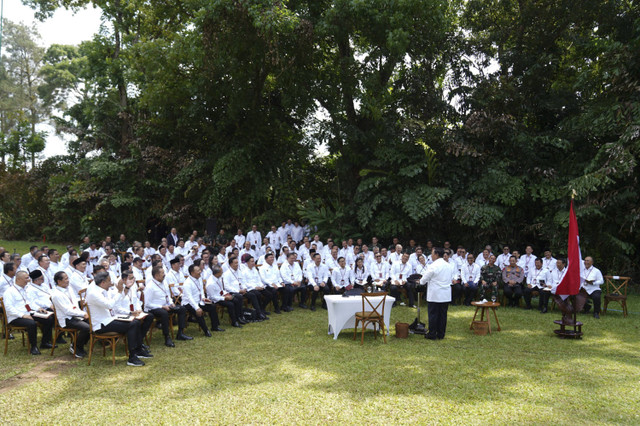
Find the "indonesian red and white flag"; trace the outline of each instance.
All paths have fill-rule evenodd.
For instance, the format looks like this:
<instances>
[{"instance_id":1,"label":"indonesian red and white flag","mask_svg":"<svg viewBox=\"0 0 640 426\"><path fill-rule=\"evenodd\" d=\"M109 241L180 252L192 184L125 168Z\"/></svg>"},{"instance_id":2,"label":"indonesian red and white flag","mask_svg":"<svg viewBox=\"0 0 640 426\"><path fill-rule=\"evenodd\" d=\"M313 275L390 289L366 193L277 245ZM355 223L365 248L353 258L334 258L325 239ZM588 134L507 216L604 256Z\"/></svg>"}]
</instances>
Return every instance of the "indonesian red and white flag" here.
<instances>
[{"instance_id":1,"label":"indonesian red and white flag","mask_svg":"<svg viewBox=\"0 0 640 426\"><path fill-rule=\"evenodd\" d=\"M573 201L572 199L570 209L569 229L568 246L567 267L559 285L557 287L555 293L560 296L578 295L581 284L581 274L582 260L579 242L579 236L577 219L574 210Z\"/></svg>"}]
</instances>

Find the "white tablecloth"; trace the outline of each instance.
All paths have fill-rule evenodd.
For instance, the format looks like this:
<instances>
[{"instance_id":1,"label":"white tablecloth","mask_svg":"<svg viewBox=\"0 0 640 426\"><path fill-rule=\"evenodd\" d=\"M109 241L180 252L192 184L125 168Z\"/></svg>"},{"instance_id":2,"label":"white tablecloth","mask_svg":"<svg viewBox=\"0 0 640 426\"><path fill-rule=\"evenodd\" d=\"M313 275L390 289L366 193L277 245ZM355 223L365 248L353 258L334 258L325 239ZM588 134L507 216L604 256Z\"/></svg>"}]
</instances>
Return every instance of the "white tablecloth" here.
<instances>
[{"instance_id":1,"label":"white tablecloth","mask_svg":"<svg viewBox=\"0 0 640 426\"><path fill-rule=\"evenodd\" d=\"M351 329L355 328L355 313L362 311L362 296L355 296L343 297L340 295L326 295L325 300L327 305L328 315L328 334L333 334L336 340L340 332L343 328ZM395 297L387 296L385 301L384 316L384 322L389 335L389 324L392 305L395 301ZM374 307L383 297L376 297L369 299ZM365 301L365 311L372 311L371 307ZM366 328L373 329L373 324L369 324ZM381 305L378 310L382 309Z\"/></svg>"}]
</instances>

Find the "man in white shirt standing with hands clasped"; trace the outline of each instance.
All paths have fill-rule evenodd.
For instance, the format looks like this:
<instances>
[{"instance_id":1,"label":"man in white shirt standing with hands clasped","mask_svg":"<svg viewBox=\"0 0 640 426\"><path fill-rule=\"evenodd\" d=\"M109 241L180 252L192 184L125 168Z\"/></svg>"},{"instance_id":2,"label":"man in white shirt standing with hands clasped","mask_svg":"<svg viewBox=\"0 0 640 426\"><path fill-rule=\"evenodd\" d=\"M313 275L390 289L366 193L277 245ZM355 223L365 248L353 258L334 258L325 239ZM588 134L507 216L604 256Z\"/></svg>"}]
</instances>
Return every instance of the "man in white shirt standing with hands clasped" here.
<instances>
[{"instance_id":1,"label":"man in white shirt standing with hands clasped","mask_svg":"<svg viewBox=\"0 0 640 426\"><path fill-rule=\"evenodd\" d=\"M433 249L432 255L433 263L428 267L426 272L422 277L420 281L421 286L427 284L428 319L429 317L428 332L424 337L431 340L444 339L445 335L447 319L447 312L448 306L451 301L451 269L448 263L443 259L444 253L444 249L438 247Z\"/></svg>"}]
</instances>

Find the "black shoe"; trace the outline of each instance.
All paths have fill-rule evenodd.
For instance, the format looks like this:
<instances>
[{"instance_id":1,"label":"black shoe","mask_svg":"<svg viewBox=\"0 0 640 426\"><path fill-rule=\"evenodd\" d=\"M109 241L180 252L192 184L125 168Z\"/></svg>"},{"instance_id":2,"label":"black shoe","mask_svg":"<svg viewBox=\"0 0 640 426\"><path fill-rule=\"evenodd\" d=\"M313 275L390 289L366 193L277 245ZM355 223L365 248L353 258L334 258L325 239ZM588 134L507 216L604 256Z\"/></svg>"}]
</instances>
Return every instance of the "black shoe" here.
<instances>
[{"instance_id":1,"label":"black shoe","mask_svg":"<svg viewBox=\"0 0 640 426\"><path fill-rule=\"evenodd\" d=\"M9 334L9 340L13 340L16 338L12 335L14 334Z\"/></svg>"},{"instance_id":2,"label":"black shoe","mask_svg":"<svg viewBox=\"0 0 640 426\"><path fill-rule=\"evenodd\" d=\"M600 318L599 313L594 313L593 316L595 319L599 319Z\"/></svg>"},{"instance_id":3,"label":"black shoe","mask_svg":"<svg viewBox=\"0 0 640 426\"><path fill-rule=\"evenodd\" d=\"M61 334L56 341L57 344L66 344L67 342L63 337Z\"/></svg>"},{"instance_id":4,"label":"black shoe","mask_svg":"<svg viewBox=\"0 0 640 426\"><path fill-rule=\"evenodd\" d=\"M308 306L303 303L301 303L300 302L299 307L303 309L308 309Z\"/></svg>"},{"instance_id":5,"label":"black shoe","mask_svg":"<svg viewBox=\"0 0 640 426\"><path fill-rule=\"evenodd\" d=\"M274 312L277 314L281 314L282 313L280 309L276 309Z\"/></svg>"},{"instance_id":6,"label":"black shoe","mask_svg":"<svg viewBox=\"0 0 640 426\"><path fill-rule=\"evenodd\" d=\"M312 311L316 311L316 309L315 305L311 305L309 309Z\"/></svg>"},{"instance_id":7,"label":"black shoe","mask_svg":"<svg viewBox=\"0 0 640 426\"><path fill-rule=\"evenodd\" d=\"M141 345L142 349L143 349L148 352L150 352L150 350L149 346L145 345L147 344L143 344Z\"/></svg>"},{"instance_id":8,"label":"black shoe","mask_svg":"<svg viewBox=\"0 0 640 426\"><path fill-rule=\"evenodd\" d=\"M136 356L134 355L128 359L127 364L129 366L140 367L145 365L145 363Z\"/></svg>"},{"instance_id":9,"label":"black shoe","mask_svg":"<svg viewBox=\"0 0 640 426\"><path fill-rule=\"evenodd\" d=\"M249 323L248 322L248 321L243 318L239 318L237 322L239 322L239 323L244 325Z\"/></svg>"},{"instance_id":10,"label":"black shoe","mask_svg":"<svg viewBox=\"0 0 640 426\"><path fill-rule=\"evenodd\" d=\"M263 313L263 314L260 315L260 318L263 320L268 320L270 319L267 315Z\"/></svg>"},{"instance_id":11,"label":"black shoe","mask_svg":"<svg viewBox=\"0 0 640 426\"><path fill-rule=\"evenodd\" d=\"M55 345L55 346L50 343L42 343L40 346L41 349L50 349L56 347L57 349L57 345Z\"/></svg>"},{"instance_id":12,"label":"black shoe","mask_svg":"<svg viewBox=\"0 0 640 426\"><path fill-rule=\"evenodd\" d=\"M242 328L242 325L238 324L240 323L236 321L237 322L235 322L231 325L233 326L231 327Z\"/></svg>"},{"instance_id":13,"label":"black shoe","mask_svg":"<svg viewBox=\"0 0 640 426\"><path fill-rule=\"evenodd\" d=\"M216 327L212 329L212 331L217 332L224 332L225 330L219 327Z\"/></svg>"},{"instance_id":14,"label":"black shoe","mask_svg":"<svg viewBox=\"0 0 640 426\"><path fill-rule=\"evenodd\" d=\"M175 347L175 345L171 338L170 337L166 337L168 338L165 338L165 346L170 347Z\"/></svg>"},{"instance_id":15,"label":"black shoe","mask_svg":"<svg viewBox=\"0 0 640 426\"><path fill-rule=\"evenodd\" d=\"M547 308L543 308L541 311L542 314L546 314L547 312Z\"/></svg>"},{"instance_id":16,"label":"black shoe","mask_svg":"<svg viewBox=\"0 0 640 426\"><path fill-rule=\"evenodd\" d=\"M30 351L31 356L32 355L40 355L41 353L37 346L33 345Z\"/></svg>"},{"instance_id":17,"label":"black shoe","mask_svg":"<svg viewBox=\"0 0 640 426\"><path fill-rule=\"evenodd\" d=\"M141 348L137 353L136 357L137 356L139 358L151 358L154 356L147 351Z\"/></svg>"},{"instance_id":18,"label":"black shoe","mask_svg":"<svg viewBox=\"0 0 640 426\"><path fill-rule=\"evenodd\" d=\"M293 309L295 308L291 307L286 308L289 310L286 312L292 312L295 310Z\"/></svg>"},{"instance_id":19,"label":"black shoe","mask_svg":"<svg viewBox=\"0 0 640 426\"><path fill-rule=\"evenodd\" d=\"M74 353L74 357L79 359L83 359L88 354L83 350L81 350Z\"/></svg>"},{"instance_id":20,"label":"black shoe","mask_svg":"<svg viewBox=\"0 0 640 426\"><path fill-rule=\"evenodd\" d=\"M271 315L271 312L267 311L263 311L263 314L266 315Z\"/></svg>"},{"instance_id":21,"label":"black shoe","mask_svg":"<svg viewBox=\"0 0 640 426\"><path fill-rule=\"evenodd\" d=\"M205 330L204 333L205 337L212 337L212 335L210 331L209 330ZM215 332L215 329L214 330Z\"/></svg>"},{"instance_id":22,"label":"black shoe","mask_svg":"<svg viewBox=\"0 0 640 426\"><path fill-rule=\"evenodd\" d=\"M438 339L434 336L430 336L427 334L425 334L424 337L425 339L432 340L436 340Z\"/></svg>"},{"instance_id":23,"label":"black shoe","mask_svg":"<svg viewBox=\"0 0 640 426\"><path fill-rule=\"evenodd\" d=\"M193 340L193 337L187 335L182 332L179 332L176 338L178 340L186 341L189 340Z\"/></svg>"}]
</instances>

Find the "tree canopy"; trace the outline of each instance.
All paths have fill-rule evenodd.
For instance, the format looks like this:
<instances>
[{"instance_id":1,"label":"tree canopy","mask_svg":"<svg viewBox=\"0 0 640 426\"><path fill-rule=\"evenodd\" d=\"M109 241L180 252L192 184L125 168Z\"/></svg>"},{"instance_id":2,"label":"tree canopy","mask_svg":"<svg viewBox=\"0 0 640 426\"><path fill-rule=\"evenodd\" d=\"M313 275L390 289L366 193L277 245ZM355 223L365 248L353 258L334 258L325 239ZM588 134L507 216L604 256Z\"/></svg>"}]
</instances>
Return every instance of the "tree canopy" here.
<instances>
[{"instance_id":1,"label":"tree canopy","mask_svg":"<svg viewBox=\"0 0 640 426\"><path fill-rule=\"evenodd\" d=\"M0 138L4 163L0 184L0 233L22 238L42 233L61 240L123 232L142 238L151 225L162 224L185 229L202 225L208 216L225 226L268 225L285 217L303 217L334 235L431 238L478 249L486 243L534 244L538 252L547 247L559 254L566 250L569 195L575 190L583 249L621 273L635 270L639 256L638 156L640 145L640 9L629 1L505 0L495 1L389 0L239 0L159 2L132 0L23 0L44 20L59 8L72 9L92 5L102 10L104 24L94 39L75 46L38 47L34 31L8 24L7 49L0 71ZM58 132L70 138L68 156L35 161L45 136L35 131L35 123L51 120ZM31 71L27 78L18 64L20 45L28 46ZM40 197L35 206L28 207L33 192Z\"/></svg>"}]
</instances>

